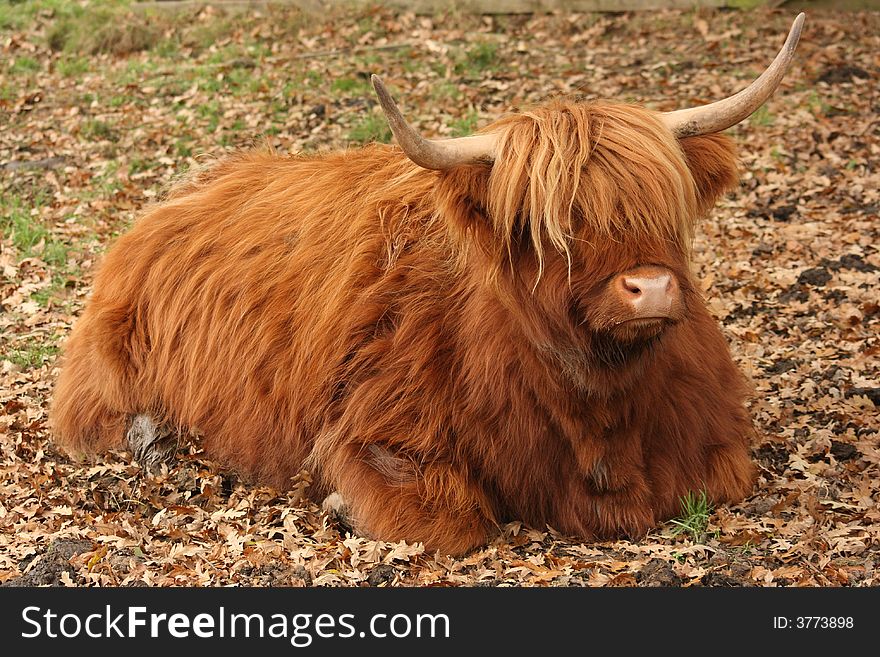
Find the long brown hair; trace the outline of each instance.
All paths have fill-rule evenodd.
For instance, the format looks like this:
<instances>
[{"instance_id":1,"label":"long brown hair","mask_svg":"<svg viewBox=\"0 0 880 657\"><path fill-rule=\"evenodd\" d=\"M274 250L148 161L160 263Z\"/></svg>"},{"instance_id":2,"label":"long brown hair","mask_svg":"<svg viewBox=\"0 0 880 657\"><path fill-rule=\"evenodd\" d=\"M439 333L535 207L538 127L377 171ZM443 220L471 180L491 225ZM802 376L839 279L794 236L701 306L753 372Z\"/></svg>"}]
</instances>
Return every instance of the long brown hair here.
<instances>
[{"instance_id":1,"label":"long brown hair","mask_svg":"<svg viewBox=\"0 0 880 657\"><path fill-rule=\"evenodd\" d=\"M208 455L282 488L305 465L315 470L315 495L339 490L359 531L382 538L425 541L429 548L458 553L484 542L493 524L514 517L584 537L639 534L676 510L677 499L690 489L705 488L716 501L739 499L751 486L747 445L751 424L742 405L747 389L691 279L689 254L695 222L737 178L732 142L721 135L676 139L653 112L627 105L557 102L497 121L485 130L501 135L496 161L439 172L418 168L395 147L377 145L331 155L286 157L259 151L229 157L193 174L144 215L106 254L90 300L68 342L50 416L58 441L74 454L121 446L129 416L144 412L174 427L199 429ZM665 266L680 279L686 315L656 339L633 345L611 340L603 330L614 312L603 287L610 276L647 262Z\"/></svg>"}]
</instances>

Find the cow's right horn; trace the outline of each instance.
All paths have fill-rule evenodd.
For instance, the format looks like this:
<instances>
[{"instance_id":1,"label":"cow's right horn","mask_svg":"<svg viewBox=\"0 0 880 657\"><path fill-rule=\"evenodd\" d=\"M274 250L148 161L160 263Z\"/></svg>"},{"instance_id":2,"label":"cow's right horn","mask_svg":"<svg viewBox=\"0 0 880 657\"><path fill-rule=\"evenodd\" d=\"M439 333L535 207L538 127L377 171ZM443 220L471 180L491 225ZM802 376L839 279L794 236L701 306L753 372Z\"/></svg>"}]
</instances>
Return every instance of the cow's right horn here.
<instances>
[{"instance_id":1,"label":"cow's right horn","mask_svg":"<svg viewBox=\"0 0 880 657\"><path fill-rule=\"evenodd\" d=\"M408 158L421 167L434 170L447 170L457 166L479 162L494 161L497 137L491 134L470 136L443 140L429 140L424 138L406 121L381 80L377 75L372 75L371 80L390 127L398 143Z\"/></svg>"}]
</instances>

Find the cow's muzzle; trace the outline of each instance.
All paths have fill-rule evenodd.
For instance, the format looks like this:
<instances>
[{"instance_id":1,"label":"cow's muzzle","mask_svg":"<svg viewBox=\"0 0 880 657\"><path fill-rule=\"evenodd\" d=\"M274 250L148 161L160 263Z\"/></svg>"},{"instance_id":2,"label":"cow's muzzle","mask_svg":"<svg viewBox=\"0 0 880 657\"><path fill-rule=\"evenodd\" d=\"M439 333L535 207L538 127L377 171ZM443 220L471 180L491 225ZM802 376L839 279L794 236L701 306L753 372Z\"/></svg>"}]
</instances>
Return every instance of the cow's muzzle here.
<instances>
[{"instance_id":1,"label":"cow's muzzle","mask_svg":"<svg viewBox=\"0 0 880 657\"><path fill-rule=\"evenodd\" d=\"M624 310L620 318L620 323L626 323L634 326L647 325L677 318L681 311L681 294L676 276L668 269L657 266L641 266L619 275L612 281L612 291Z\"/></svg>"}]
</instances>

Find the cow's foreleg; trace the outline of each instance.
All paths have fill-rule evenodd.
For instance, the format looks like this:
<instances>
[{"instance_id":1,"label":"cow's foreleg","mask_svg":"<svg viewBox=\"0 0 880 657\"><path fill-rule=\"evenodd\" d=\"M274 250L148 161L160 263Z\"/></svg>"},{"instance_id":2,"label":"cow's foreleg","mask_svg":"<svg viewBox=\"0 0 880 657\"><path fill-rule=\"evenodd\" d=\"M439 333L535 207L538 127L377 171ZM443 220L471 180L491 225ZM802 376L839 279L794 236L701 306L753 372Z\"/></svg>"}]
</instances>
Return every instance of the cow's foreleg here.
<instances>
[{"instance_id":1,"label":"cow's foreleg","mask_svg":"<svg viewBox=\"0 0 880 657\"><path fill-rule=\"evenodd\" d=\"M738 443L732 440L730 444L717 446L708 450L707 473L705 480L705 488L708 496L714 503L738 502L752 491L755 479L756 471L743 440Z\"/></svg>"},{"instance_id":2,"label":"cow's foreleg","mask_svg":"<svg viewBox=\"0 0 880 657\"><path fill-rule=\"evenodd\" d=\"M486 543L489 532L495 524L486 511L489 507L481 491L450 463L443 462L419 463L372 444L367 447L350 447L339 451L322 469L335 486L335 492L324 501L325 510L333 516L341 513L346 522L359 534L373 538L392 541L423 542L427 551L458 555Z\"/></svg>"}]
</instances>

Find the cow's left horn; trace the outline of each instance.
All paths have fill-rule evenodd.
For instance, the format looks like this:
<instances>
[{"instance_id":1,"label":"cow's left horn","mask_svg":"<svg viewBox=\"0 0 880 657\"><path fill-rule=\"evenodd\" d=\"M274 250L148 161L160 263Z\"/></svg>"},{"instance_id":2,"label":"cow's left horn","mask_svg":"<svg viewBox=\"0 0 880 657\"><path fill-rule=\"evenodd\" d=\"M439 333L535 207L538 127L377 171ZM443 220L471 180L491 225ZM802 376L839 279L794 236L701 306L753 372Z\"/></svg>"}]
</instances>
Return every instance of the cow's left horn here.
<instances>
[{"instance_id":1,"label":"cow's left horn","mask_svg":"<svg viewBox=\"0 0 880 657\"><path fill-rule=\"evenodd\" d=\"M795 19L784 45L774 60L761 76L750 85L731 97L703 106L664 113L661 117L663 121L677 137L682 137L719 132L739 123L753 113L766 102L780 84L790 65L801 33L805 17L805 13L800 13Z\"/></svg>"},{"instance_id":2,"label":"cow's left horn","mask_svg":"<svg viewBox=\"0 0 880 657\"><path fill-rule=\"evenodd\" d=\"M407 157L421 167L436 170L446 170L458 166L477 162L494 160L496 141L496 135L478 135L442 140L429 140L424 138L413 128L406 121L381 80L378 76L372 75L371 80L392 132Z\"/></svg>"}]
</instances>

